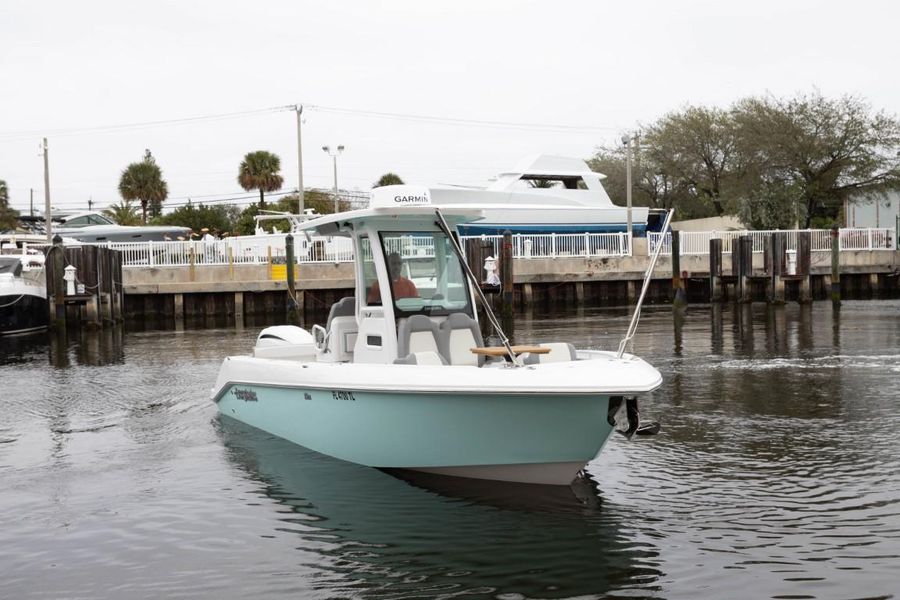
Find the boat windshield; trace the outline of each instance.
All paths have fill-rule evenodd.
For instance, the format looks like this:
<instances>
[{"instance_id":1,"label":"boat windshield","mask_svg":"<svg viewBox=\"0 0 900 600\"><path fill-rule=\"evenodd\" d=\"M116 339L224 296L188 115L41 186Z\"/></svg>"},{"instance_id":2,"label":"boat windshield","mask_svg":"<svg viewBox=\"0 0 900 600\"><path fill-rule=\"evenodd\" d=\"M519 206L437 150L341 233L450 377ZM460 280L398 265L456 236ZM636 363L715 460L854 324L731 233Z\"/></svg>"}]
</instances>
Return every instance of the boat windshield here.
<instances>
[{"instance_id":1,"label":"boat windshield","mask_svg":"<svg viewBox=\"0 0 900 600\"><path fill-rule=\"evenodd\" d=\"M391 280L391 296L397 318L414 314L445 315L455 312L462 312L472 315L471 301L467 283L459 258L454 251L451 241L441 232L382 232L380 236L383 250L388 262L388 270Z\"/></svg>"}]
</instances>

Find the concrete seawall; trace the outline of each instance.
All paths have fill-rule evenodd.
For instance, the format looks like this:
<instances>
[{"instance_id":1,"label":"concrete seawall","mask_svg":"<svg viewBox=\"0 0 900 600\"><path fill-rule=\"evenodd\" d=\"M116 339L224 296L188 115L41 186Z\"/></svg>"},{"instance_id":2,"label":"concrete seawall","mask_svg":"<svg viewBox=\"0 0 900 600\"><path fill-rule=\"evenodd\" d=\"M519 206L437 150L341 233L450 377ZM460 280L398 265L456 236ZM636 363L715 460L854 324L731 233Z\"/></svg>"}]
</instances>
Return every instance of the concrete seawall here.
<instances>
[{"instance_id":1,"label":"concrete seawall","mask_svg":"<svg viewBox=\"0 0 900 600\"><path fill-rule=\"evenodd\" d=\"M271 266L234 264L185 267L148 267L130 268L123 271L126 320L133 321L149 317L167 319L217 318L230 322L252 315L279 315L285 312L289 303L286 280L273 279ZM629 257L568 257L516 259L514 265L516 306L552 306L560 301L570 305L601 306L630 305L636 298L650 257L642 255ZM900 251L860 251L841 251L841 278L847 298L899 297ZM353 263L304 263L298 266L297 289L304 294L307 313L314 316L326 312L333 302L353 292ZM705 255L681 255L680 262L691 302L709 302L709 257ZM813 299L825 299L831 282L830 253L816 252L811 255L810 286ZM646 300L651 303L668 301L671 297L672 261L670 256L661 256ZM766 276L763 254L753 254L753 300L765 300ZM786 281L787 300L797 299L797 282ZM731 272L731 256L724 255L723 271Z\"/></svg>"}]
</instances>

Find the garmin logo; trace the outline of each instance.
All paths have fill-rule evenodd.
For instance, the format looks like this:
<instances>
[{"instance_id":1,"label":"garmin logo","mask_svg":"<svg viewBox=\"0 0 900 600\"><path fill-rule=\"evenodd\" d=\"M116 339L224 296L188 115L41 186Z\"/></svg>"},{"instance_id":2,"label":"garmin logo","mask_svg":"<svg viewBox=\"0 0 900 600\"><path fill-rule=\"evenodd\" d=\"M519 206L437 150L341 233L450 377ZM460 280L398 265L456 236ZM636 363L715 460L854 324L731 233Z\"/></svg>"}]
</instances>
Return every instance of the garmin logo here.
<instances>
[{"instance_id":1,"label":"garmin logo","mask_svg":"<svg viewBox=\"0 0 900 600\"><path fill-rule=\"evenodd\" d=\"M427 195L411 195L407 196L399 195L394 197L394 202L398 204L426 204L431 203Z\"/></svg>"}]
</instances>

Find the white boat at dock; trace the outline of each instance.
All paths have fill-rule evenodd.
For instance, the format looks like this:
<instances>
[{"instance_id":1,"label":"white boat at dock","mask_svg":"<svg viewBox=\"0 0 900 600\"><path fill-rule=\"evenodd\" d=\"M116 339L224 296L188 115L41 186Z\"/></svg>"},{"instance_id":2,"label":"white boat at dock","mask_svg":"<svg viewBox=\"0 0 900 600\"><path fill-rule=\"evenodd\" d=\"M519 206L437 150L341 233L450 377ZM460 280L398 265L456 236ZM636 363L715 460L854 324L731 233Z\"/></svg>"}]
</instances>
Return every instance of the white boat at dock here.
<instances>
[{"instance_id":1,"label":"white boat at dock","mask_svg":"<svg viewBox=\"0 0 900 600\"><path fill-rule=\"evenodd\" d=\"M409 187L409 193L401 196L412 197L426 195L430 202L438 206L470 206L482 209L485 216L481 220L459 224L461 235L501 235L507 230L514 234L585 233L627 232L628 209L614 204L601 183L605 176L591 170L585 162L578 158L550 155L535 155L523 159L509 172L502 173L486 187L456 186ZM635 235L643 235L649 228L659 228L665 215L660 212L652 213L647 207L631 207L632 229Z\"/></svg>"},{"instance_id":2,"label":"white boat at dock","mask_svg":"<svg viewBox=\"0 0 900 600\"><path fill-rule=\"evenodd\" d=\"M661 374L642 359L624 352L624 342L618 352L579 350L560 340L531 347L512 347L487 306L485 311L503 345L485 349L475 307L475 295L484 300L453 236L452 229L483 217L482 211L471 207L436 206L425 197L398 205L394 199L409 186L389 186L375 190L371 208L311 219L299 228L314 235L346 237L354 246L356 282L354 295L334 304L325 327L315 326L311 332L290 325L263 329L251 355L227 357L211 393L220 413L332 457L377 468L404 469L464 477L544 484L567 484L601 451L626 407L628 434L638 429L637 397L660 386ZM409 257L430 259L433 284L425 291L399 276L396 258Z\"/></svg>"}]
</instances>

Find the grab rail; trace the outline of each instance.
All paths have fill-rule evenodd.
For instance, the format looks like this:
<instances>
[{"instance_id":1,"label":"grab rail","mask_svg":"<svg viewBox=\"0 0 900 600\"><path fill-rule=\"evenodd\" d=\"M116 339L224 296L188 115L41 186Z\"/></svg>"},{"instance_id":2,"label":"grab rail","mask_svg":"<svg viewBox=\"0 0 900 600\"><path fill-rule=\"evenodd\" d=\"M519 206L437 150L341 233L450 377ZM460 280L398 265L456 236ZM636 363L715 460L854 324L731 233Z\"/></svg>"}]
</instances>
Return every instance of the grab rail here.
<instances>
[{"instance_id":1,"label":"grab rail","mask_svg":"<svg viewBox=\"0 0 900 600\"><path fill-rule=\"evenodd\" d=\"M628 329L625 336L620 343L618 349L617 358L621 358L627 345L633 338L639 321L642 303L648 289L650 280L661 249L664 244L658 243L655 248L649 265L644 277L642 288ZM663 239L669 228L674 210L669 210L660 233Z\"/></svg>"}]
</instances>

